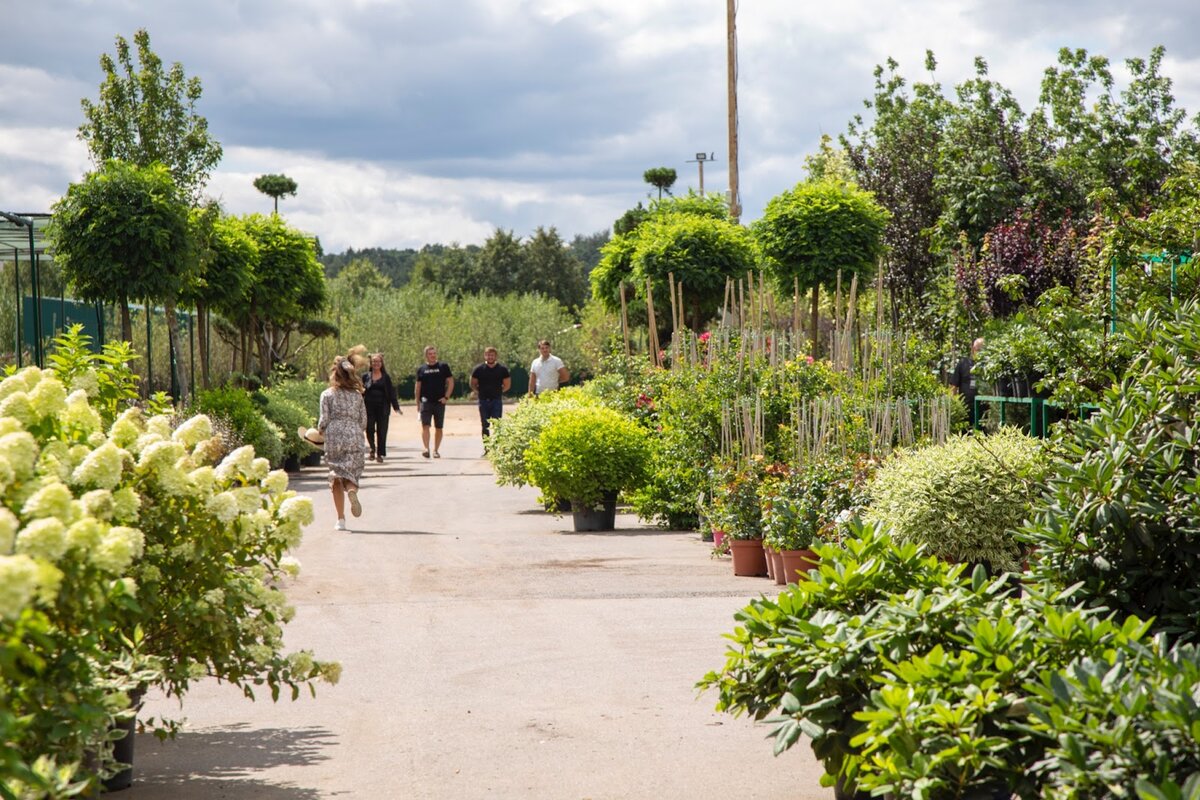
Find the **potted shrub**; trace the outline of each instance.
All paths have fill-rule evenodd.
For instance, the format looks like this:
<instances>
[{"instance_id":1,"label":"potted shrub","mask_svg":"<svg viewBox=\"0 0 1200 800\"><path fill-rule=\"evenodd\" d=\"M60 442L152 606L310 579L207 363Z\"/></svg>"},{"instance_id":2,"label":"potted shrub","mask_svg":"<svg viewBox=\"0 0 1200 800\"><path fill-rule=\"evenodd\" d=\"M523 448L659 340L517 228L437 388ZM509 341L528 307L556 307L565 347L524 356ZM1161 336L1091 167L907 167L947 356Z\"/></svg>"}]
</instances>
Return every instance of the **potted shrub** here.
<instances>
[{"instance_id":1,"label":"potted shrub","mask_svg":"<svg viewBox=\"0 0 1200 800\"><path fill-rule=\"evenodd\" d=\"M309 379L291 379L277 380L268 388L261 390L261 395L274 400L281 400L296 406L304 413L306 421L303 425L307 428L315 426L319 411L320 395L327 387L327 382ZM301 444L298 454L301 466L321 466L321 450ZM284 432L286 445L289 431L295 430L298 425L286 426L270 415L269 402L264 411L272 422Z\"/></svg>"},{"instance_id":2,"label":"potted shrub","mask_svg":"<svg viewBox=\"0 0 1200 800\"><path fill-rule=\"evenodd\" d=\"M552 416L525 456L531 482L550 496L570 499L576 530L612 530L615 526L615 506L618 492L639 487L647 480L651 457L649 436L644 428L628 417L612 409L594 407L563 409Z\"/></svg>"},{"instance_id":3,"label":"potted shrub","mask_svg":"<svg viewBox=\"0 0 1200 800\"><path fill-rule=\"evenodd\" d=\"M267 392L259 392L255 397L266 419L281 431L288 432L296 430L301 427L307 428L315 425L315 418L294 402ZM283 467L287 472L294 472L299 470L302 458L317 450L298 436L283 435L282 439Z\"/></svg>"},{"instance_id":4,"label":"potted shrub","mask_svg":"<svg viewBox=\"0 0 1200 800\"><path fill-rule=\"evenodd\" d=\"M1049 466L1043 443L1012 428L1004 428L992 435L970 434L949 438L945 443L895 454L879 468L869 487L871 502L863 518L880 522L898 541L925 544L931 553L950 561L983 565L991 573L1020 570L1023 553L1014 533L1029 514L1034 501L1040 494Z\"/></svg>"},{"instance_id":5,"label":"potted shrub","mask_svg":"<svg viewBox=\"0 0 1200 800\"><path fill-rule=\"evenodd\" d=\"M761 459L751 459L738 466L730 464L718 468L711 504L706 513L713 527L725 531L725 542L730 550L734 574L741 576L769 576L770 572L767 556L764 550L759 486L762 472Z\"/></svg>"},{"instance_id":6,"label":"potted shrub","mask_svg":"<svg viewBox=\"0 0 1200 800\"><path fill-rule=\"evenodd\" d=\"M526 464L526 456L531 446L556 412L564 408L581 408L595 405L596 401L577 387L569 387L548 393L523 399L500 419L493 420L490 434L485 445L486 453L495 473L497 484L521 487L532 483ZM560 507L556 499L544 496L548 508L568 511L568 505Z\"/></svg>"}]
</instances>

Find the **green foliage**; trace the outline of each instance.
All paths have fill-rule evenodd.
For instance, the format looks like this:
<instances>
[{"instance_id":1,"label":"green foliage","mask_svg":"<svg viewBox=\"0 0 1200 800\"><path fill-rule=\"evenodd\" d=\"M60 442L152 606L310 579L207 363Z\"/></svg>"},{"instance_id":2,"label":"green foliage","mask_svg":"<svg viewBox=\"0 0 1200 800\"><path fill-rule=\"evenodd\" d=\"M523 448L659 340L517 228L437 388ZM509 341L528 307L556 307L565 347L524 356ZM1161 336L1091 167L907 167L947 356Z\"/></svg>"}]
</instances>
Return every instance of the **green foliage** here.
<instances>
[{"instance_id":1,"label":"green foliage","mask_svg":"<svg viewBox=\"0 0 1200 800\"><path fill-rule=\"evenodd\" d=\"M643 174L644 181L658 189L658 199L662 200L662 195L665 190L670 195L670 189L677 180L677 174L675 169L666 167L657 167L646 170Z\"/></svg>"},{"instance_id":2,"label":"green foliage","mask_svg":"<svg viewBox=\"0 0 1200 800\"><path fill-rule=\"evenodd\" d=\"M752 460L743 464L730 464L716 469L718 476L713 482L711 502L706 512L706 520L712 531L723 530L728 538L740 540L754 540L763 538L763 505L759 494L764 475L764 466L760 460Z\"/></svg>"},{"instance_id":3,"label":"green foliage","mask_svg":"<svg viewBox=\"0 0 1200 800\"><path fill-rule=\"evenodd\" d=\"M557 412L563 409L579 409L594 405L597 400L579 388L569 387L538 396L524 398L500 419L492 421L492 427L487 444L487 455L497 475L497 483L502 485L523 486L532 482L527 463L527 453L542 431Z\"/></svg>"},{"instance_id":4,"label":"green foliage","mask_svg":"<svg viewBox=\"0 0 1200 800\"><path fill-rule=\"evenodd\" d=\"M188 280L190 267L188 210L167 168L158 163L142 166L112 159L68 189L66 195L54 204L54 215L48 233L55 250L55 257L77 298L125 305L131 300L173 301Z\"/></svg>"},{"instance_id":5,"label":"green foliage","mask_svg":"<svg viewBox=\"0 0 1200 800\"><path fill-rule=\"evenodd\" d=\"M274 212L278 213L278 202L281 197L294 196L298 189L298 185L294 179L282 174L263 174L254 179L253 185L256 189L274 200Z\"/></svg>"},{"instance_id":6,"label":"green foliage","mask_svg":"<svg viewBox=\"0 0 1200 800\"><path fill-rule=\"evenodd\" d=\"M524 455L530 481L548 496L570 499L574 509L599 505L607 493L638 488L646 480L651 454L648 433L631 419L614 410L601 407L560 408L550 419Z\"/></svg>"},{"instance_id":7,"label":"green foliage","mask_svg":"<svg viewBox=\"0 0 1200 800\"><path fill-rule=\"evenodd\" d=\"M809 549L818 542L836 542L840 540L851 519L867 505L867 483L874 470L874 462L864 458L854 462L839 456L828 456L802 465L774 464L766 468L759 490L763 538L766 544L781 550Z\"/></svg>"},{"instance_id":8,"label":"green foliage","mask_svg":"<svg viewBox=\"0 0 1200 800\"><path fill-rule=\"evenodd\" d=\"M1102 652L1078 660L1059 672L1046 672L1028 683L1031 730L1049 741L1044 757L1033 765L1033 772L1041 784L1044 797L1096 800L1119 797L1147 800L1189 800L1200 795L1200 742L1196 735L1200 714L1194 695L1200 680L1200 655L1193 644L1169 648L1162 637L1151 641Z\"/></svg>"},{"instance_id":9,"label":"green foliage","mask_svg":"<svg viewBox=\"0 0 1200 800\"><path fill-rule=\"evenodd\" d=\"M1139 315L1123 331L1136 355L1122 382L1105 392L1099 412L1061 437L1062 456L1055 460L1046 498L1024 535L1037 552L1035 572L1041 581L1055 585L1078 584L1081 601L1155 621L1155 628L1180 639L1197 640L1200 627L1200 428L1197 424L1197 404L1200 397L1200 304L1193 301Z\"/></svg>"},{"instance_id":10,"label":"green foliage","mask_svg":"<svg viewBox=\"0 0 1200 800\"><path fill-rule=\"evenodd\" d=\"M850 273L858 273L861 282L873 274L876 260L883 251L882 235L889 215L874 199L870 193L834 180L825 180L814 183L801 183L769 201L760 219L753 226L754 237L767 259L768 266L781 291L788 295L793 291L793 278L799 278L800 288L830 287L836 282L839 271L848 277Z\"/></svg>"},{"instance_id":11,"label":"green foliage","mask_svg":"<svg viewBox=\"0 0 1200 800\"><path fill-rule=\"evenodd\" d=\"M99 414L104 424L111 424L124 410L138 401L138 377L128 365L137 357L127 342L107 342L99 353L92 351L90 337L83 333L82 324L69 327L53 340L53 348L47 360L48 366L63 384L71 390L84 389L90 397L92 406Z\"/></svg>"},{"instance_id":12,"label":"green foliage","mask_svg":"<svg viewBox=\"0 0 1200 800\"><path fill-rule=\"evenodd\" d=\"M946 443L894 454L877 472L870 486L871 505L864 517L889 529L897 541L926 544L930 552L950 560L969 563L986 562L994 571L1018 570L1022 551L1013 533L1027 516L1041 491L1048 469L1048 461L1041 442L1008 427L993 436L969 435L950 438Z\"/></svg>"},{"instance_id":13,"label":"green foliage","mask_svg":"<svg viewBox=\"0 0 1200 800\"><path fill-rule=\"evenodd\" d=\"M302 440L295 433L299 427L311 427L315 425L316 419L313 412L289 400L283 398L269 391L261 391L252 396L259 406L264 417L277 431L281 432L281 442L282 458L306 456L315 450Z\"/></svg>"},{"instance_id":14,"label":"green foliage","mask_svg":"<svg viewBox=\"0 0 1200 800\"><path fill-rule=\"evenodd\" d=\"M135 65L128 41L120 36L116 37L116 62L106 53L99 61L104 74L97 101L81 100L86 122L80 126L78 135L86 144L94 162L100 165L114 158L143 168L158 162L166 165L178 186L190 200L198 199L211 171L222 158L222 148L208 131L207 120L195 112L195 107L202 94L200 78L187 78L179 61L164 72L162 60L151 50L149 33L141 28L134 35L137 58Z\"/></svg>"},{"instance_id":15,"label":"green foliage","mask_svg":"<svg viewBox=\"0 0 1200 800\"><path fill-rule=\"evenodd\" d=\"M224 420L231 428L236 439L230 446L235 447L245 444L253 447L256 454L268 460L273 467L277 467L282 463L284 456L283 438L289 431L295 439L295 427L288 431L277 428L269 421L246 390L233 386L228 386L199 392L189 411L194 414L206 414L216 419Z\"/></svg>"}]
</instances>

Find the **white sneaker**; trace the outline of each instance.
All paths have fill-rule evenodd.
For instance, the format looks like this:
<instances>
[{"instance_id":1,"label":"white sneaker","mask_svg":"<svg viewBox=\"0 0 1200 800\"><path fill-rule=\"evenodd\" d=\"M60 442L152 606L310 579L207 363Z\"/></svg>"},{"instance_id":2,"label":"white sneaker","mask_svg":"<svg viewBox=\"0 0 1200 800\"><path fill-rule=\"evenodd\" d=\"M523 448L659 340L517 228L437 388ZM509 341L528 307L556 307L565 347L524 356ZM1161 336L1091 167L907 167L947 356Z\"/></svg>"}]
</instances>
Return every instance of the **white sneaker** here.
<instances>
[{"instance_id":1,"label":"white sneaker","mask_svg":"<svg viewBox=\"0 0 1200 800\"><path fill-rule=\"evenodd\" d=\"M335 531L347 531L347 526L344 518L339 518L336 522L334 528Z\"/></svg>"},{"instance_id":2,"label":"white sneaker","mask_svg":"<svg viewBox=\"0 0 1200 800\"><path fill-rule=\"evenodd\" d=\"M358 494L356 490L348 491L348 496L351 508L351 512L354 517L360 517L362 512L362 507L358 497Z\"/></svg>"}]
</instances>

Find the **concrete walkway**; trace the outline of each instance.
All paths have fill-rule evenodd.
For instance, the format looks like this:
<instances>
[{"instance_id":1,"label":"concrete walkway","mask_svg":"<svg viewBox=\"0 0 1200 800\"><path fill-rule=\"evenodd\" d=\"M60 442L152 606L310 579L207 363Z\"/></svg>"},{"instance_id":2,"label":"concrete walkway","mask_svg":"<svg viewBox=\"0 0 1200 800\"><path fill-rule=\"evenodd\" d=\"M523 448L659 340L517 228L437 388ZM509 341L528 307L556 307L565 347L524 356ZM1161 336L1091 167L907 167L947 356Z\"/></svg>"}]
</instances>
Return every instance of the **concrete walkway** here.
<instances>
[{"instance_id":1,"label":"concrete walkway","mask_svg":"<svg viewBox=\"0 0 1200 800\"><path fill-rule=\"evenodd\" d=\"M287 630L289 646L309 648L344 665L342 681L294 702L248 701L236 689L210 681L196 685L182 706L152 696L145 713L186 718L180 738L162 744L146 733L137 737L134 787L121 795L130 800L307 800L319 798L592 798L750 798L800 800L833 797L817 783L822 772L805 743L774 759L764 726L713 711L714 694L696 695L695 681L723 663L723 633L733 629L732 614L749 599L773 588L766 579L734 578L727 560L715 560L694 533L663 532L621 515L616 533L575 534L570 521L539 510L536 490L498 487L481 450L473 407L452 407L440 460L421 458L413 413L393 419L389 462L368 467L361 495L365 511L348 532L336 532L323 469L309 468L293 479L293 487L314 497L318 515L297 555L304 571L288 590L298 614Z\"/></svg>"}]
</instances>

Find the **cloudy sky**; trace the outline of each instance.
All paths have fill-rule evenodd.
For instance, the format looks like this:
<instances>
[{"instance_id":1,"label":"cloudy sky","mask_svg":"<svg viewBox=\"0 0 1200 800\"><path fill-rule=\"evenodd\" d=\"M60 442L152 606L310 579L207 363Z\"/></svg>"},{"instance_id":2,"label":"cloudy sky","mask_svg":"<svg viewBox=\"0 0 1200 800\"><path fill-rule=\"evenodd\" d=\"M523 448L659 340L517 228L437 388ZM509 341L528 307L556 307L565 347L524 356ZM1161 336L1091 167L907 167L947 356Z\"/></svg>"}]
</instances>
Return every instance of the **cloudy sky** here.
<instances>
[{"instance_id":1,"label":"cloudy sky","mask_svg":"<svg viewBox=\"0 0 1200 800\"><path fill-rule=\"evenodd\" d=\"M538 226L556 226L565 239L602 230L650 191L640 176L650 166L671 166L679 172L677 191L698 185L697 151L716 154L705 170L705 189L727 189L725 0L116 0L5 0L0 51L0 211L44 211L92 166L75 132L82 121L79 99L98 96L100 53L114 53L114 38L147 27L155 53L204 82L199 109L226 153L207 189L231 214L270 210L270 200L251 187L259 173L285 173L299 182L299 195L280 204L294 225L319 235L329 253L352 247L415 247L434 242L481 243L497 226L526 237ZM1027 109L1035 102L1041 74L1061 47L1083 48L1121 62L1163 43L1178 102L1191 112L1200 111L1200 6L1192 0L955 0L877 1L741 0L738 10L741 193L747 222L757 217L766 201L803 178L802 163L824 133L840 134L873 89L873 66L893 56L907 77L921 79L926 48L939 58L938 77L948 88L968 76L975 55L986 57L993 76L1014 90Z\"/></svg>"}]
</instances>

